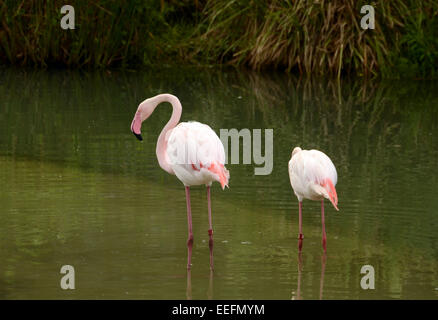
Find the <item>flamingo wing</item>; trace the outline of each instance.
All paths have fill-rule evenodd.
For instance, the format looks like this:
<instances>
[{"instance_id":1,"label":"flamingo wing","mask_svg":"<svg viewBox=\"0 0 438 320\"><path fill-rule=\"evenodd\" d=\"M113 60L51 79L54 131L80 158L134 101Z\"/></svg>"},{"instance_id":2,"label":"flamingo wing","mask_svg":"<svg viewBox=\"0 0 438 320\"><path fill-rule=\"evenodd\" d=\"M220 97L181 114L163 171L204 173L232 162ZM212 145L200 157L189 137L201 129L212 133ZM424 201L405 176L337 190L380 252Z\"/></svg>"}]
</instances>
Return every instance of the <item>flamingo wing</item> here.
<instances>
[{"instance_id":1,"label":"flamingo wing","mask_svg":"<svg viewBox=\"0 0 438 320\"><path fill-rule=\"evenodd\" d=\"M289 173L292 187L300 201L304 198L315 200L320 196L324 196L330 200L337 210L337 196L335 186L337 182L337 174L336 169L329 157L322 152L317 150L303 150L293 156L289 163Z\"/></svg>"},{"instance_id":2,"label":"flamingo wing","mask_svg":"<svg viewBox=\"0 0 438 320\"><path fill-rule=\"evenodd\" d=\"M221 141L214 131L207 125L194 121L192 122L182 122L171 131L167 140L167 155L173 170L179 179L187 186L204 184L209 185L214 181L220 182L223 189L228 184L229 174L225 167L225 153L223 145Z\"/></svg>"}]
</instances>

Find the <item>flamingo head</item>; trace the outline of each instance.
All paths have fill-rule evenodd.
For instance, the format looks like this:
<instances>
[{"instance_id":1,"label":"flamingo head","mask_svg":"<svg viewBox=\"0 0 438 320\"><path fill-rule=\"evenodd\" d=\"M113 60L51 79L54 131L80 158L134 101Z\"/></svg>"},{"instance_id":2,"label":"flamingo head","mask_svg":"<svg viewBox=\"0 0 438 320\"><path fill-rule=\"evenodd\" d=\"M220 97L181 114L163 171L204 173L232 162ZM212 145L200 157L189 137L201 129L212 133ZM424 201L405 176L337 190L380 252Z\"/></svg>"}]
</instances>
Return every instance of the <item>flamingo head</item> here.
<instances>
[{"instance_id":1,"label":"flamingo head","mask_svg":"<svg viewBox=\"0 0 438 320\"><path fill-rule=\"evenodd\" d=\"M303 150L299 147L295 147L292 152L291 157L292 157L299 152Z\"/></svg>"},{"instance_id":2,"label":"flamingo head","mask_svg":"<svg viewBox=\"0 0 438 320\"><path fill-rule=\"evenodd\" d=\"M146 120L152 113L156 105L153 105L149 99L147 99L139 105L139 106L133 120L131 124L131 131L135 136L138 140L142 141L143 139L141 135L141 128L142 122Z\"/></svg>"}]
</instances>

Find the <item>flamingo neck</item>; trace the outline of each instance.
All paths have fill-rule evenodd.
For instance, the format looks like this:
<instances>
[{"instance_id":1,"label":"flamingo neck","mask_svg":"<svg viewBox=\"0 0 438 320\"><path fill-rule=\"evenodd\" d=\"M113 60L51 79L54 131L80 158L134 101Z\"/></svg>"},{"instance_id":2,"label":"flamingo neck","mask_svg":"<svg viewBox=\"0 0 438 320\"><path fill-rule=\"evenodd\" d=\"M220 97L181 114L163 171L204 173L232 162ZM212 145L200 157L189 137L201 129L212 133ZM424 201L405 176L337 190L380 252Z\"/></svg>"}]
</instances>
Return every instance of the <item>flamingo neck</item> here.
<instances>
[{"instance_id":1,"label":"flamingo neck","mask_svg":"<svg viewBox=\"0 0 438 320\"><path fill-rule=\"evenodd\" d=\"M163 102L168 102L172 105L173 111L170 119L164 127L160 134L157 142L156 151L157 158L159 162L160 167L171 174L174 174L173 170L168 160L167 153L166 154L167 147L167 143L168 137L171 131L178 123L180 119L182 112L182 107L180 102L178 98L170 94L160 94L151 99L153 103L153 105L157 106Z\"/></svg>"}]
</instances>

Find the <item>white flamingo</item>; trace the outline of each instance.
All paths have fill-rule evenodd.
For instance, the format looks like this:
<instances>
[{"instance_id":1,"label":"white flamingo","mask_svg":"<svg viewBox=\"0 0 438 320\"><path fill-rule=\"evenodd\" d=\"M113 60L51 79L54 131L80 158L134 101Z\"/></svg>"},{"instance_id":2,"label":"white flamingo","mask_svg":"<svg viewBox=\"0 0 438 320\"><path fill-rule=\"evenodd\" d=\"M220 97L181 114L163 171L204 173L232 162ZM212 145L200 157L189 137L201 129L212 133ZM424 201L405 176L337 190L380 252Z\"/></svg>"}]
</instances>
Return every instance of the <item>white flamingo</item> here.
<instances>
[{"instance_id":1,"label":"white flamingo","mask_svg":"<svg viewBox=\"0 0 438 320\"><path fill-rule=\"evenodd\" d=\"M213 270L213 237L210 190L211 183L218 180L222 187L228 186L229 172L225 167L225 154L223 144L217 135L208 125L193 121L178 123L182 113L182 107L178 98L170 94L160 94L144 101L139 105L131 125L131 130L138 139L142 140L140 129L142 122L148 118L159 104L163 102L169 102L173 108L172 115L159 136L156 148L156 153L160 167L171 174L175 174L185 187L186 194L188 227L188 258L187 269L191 268L191 255L193 242L192 221L190 199L190 186L206 184L207 194L209 225L210 266Z\"/></svg>"},{"instance_id":2,"label":"white flamingo","mask_svg":"<svg viewBox=\"0 0 438 320\"><path fill-rule=\"evenodd\" d=\"M325 228L324 205L324 198L329 199L336 210L339 210L337 206L338 200L335 186L337 182L337 172L335 166L327 155L320 151L316 150L303 150L299 147L293 148L293 151L288 166L290 181L295 194L299 202L299 250L301 250L303 238L302 227L302 202L304 198L317 201L321 201L322 239L322 244L325 252L327 240Z\"/></svg>"}]
</instances>

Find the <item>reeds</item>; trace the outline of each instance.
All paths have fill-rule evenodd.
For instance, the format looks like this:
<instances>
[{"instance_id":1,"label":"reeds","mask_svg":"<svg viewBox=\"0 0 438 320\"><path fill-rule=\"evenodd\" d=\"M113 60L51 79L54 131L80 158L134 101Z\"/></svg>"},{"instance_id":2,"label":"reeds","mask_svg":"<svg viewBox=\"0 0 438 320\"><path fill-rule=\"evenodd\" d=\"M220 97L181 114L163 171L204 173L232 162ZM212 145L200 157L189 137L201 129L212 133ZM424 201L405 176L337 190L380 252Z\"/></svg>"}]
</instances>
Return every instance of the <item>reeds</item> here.
<instances>
[{"instance_id":1,"label":"reeds","mask_svg":"<svg viewBox=\"0 0 438 320\"><path fill-rule=\"evenodd\" d=\"M66 1L53 0L49 1L33 0L0 0L0 16L1 20L0 39L0 59L4 62L22 65L36 65L40 66L57 65L76 67L88 66L102 68L113 66L133 67L139 65L147 65L161 58L171 51L167 46L167 38L175 36L171 26L165 21L166 15L173 12L161 7L160 2L135 0L129 1L97 1L75 0L67 2L75 8L75 30L63 30L59 24L63 15L59 12Z\"/></svg>"},{"instance_id":2,"label":"reeds","mask_svg":"<svg viewBox=\"0 0 438 320\"><path fill-rule=\"evenodd\" d=\"M53 1L24 0L18 1L0 0L0 61L13 64L46 66L55 64L77 67L86 66L104 68L111 66L134 67L161 64L184 63L201 65L222 64L248 67L255 70L273 68L301 74L331 75L337 77L346 74L370 76L404 76L431 77L438 73L438 2L434 0L397 0L368 3L354 0L295 0L251 0L117 1L105 0L97 1L73 0L68 3L76 8L76 30L62 30L59 25L61 17L60 9L65 3L57 0ZM366 4L374 5L376 22L374 30L362 30L360 26L360 8Z\"/></svg>"},{"instance_id":3,"label":"reeds","mask_svg":"<svg viewBox=\"0 0 438 320\"><path fill-rule=\"evenodd\" d=\"M438 61L438 2L434 1L403 0L383 1L372 3L375 9L376 26L374 30L363 30L360 26L361 15L360 8L367 2L354 0L314 1L301 0L293 1L270 0L272 1L208 1L203 13L205 17L199 29L192 53L211 62L219 61L239 65L243 64L257 70L273 67L288 71L295 70L301 74L330 74L338 76L342 73L353 73L366 75L391 74L401 62L418 66L414 72L419 71L424 75L428 72L435 72Z\"/></svg>"}]
</instances>

